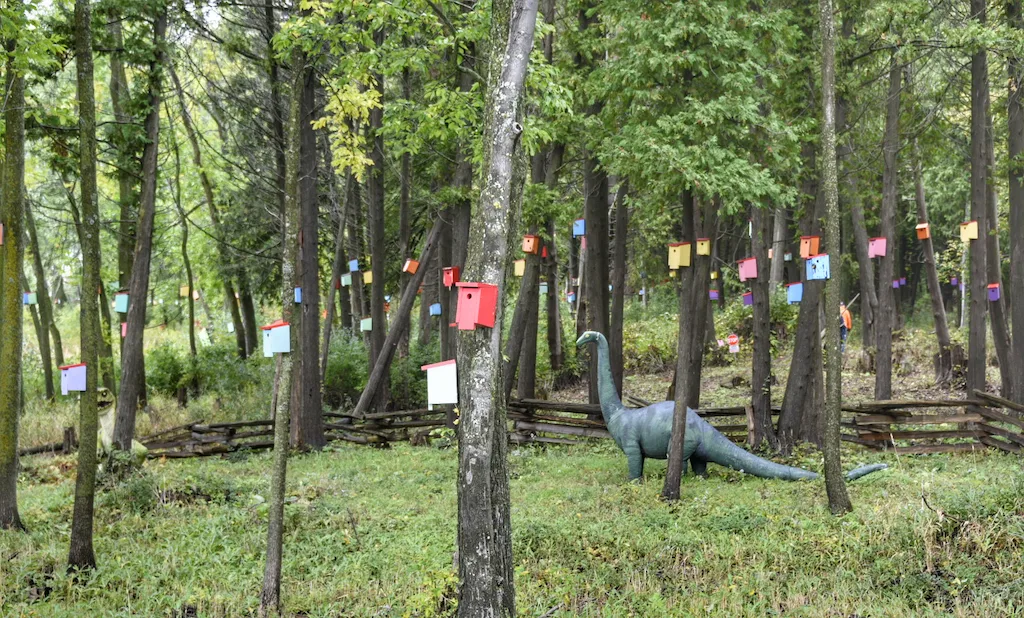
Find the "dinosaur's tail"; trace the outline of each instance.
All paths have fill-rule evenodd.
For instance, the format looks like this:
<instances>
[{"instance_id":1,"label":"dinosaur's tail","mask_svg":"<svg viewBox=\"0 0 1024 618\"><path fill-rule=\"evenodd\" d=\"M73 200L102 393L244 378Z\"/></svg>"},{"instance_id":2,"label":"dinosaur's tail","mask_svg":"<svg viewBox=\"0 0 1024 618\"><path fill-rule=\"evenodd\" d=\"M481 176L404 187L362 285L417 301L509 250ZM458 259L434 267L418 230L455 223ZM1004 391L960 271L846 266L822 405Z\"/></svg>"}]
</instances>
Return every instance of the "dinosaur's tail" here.
<instances>
[{"instance_id":1,"label":"dinosaur's tail","mask_svg":"<svg viewBox=\"0 0 1024 618\"><path fill-rule=\"evenodd\" d=\"M845 474L848 481L852 481L867 475L873 472L888 468L887 464L880 463L876 464L872 464L858 467Z\"/></svg>"},{"instance_id":2,"label":"dinosaur's tail","mask_svg":"<svg viewBox=\"0 0 1024 618\"><path fill-rule=\"evenodd\" d=\"M706 436L705 440L711 442L705 452L706 460L762 478L770 478L786 480L804 480L815 479L819 477L817 473L799 468L776 463L753 454L734 444L728 438L716 432L711 436ZM856 468L846 474L847 481L852 481L879 470L887 468L887 464L872 464Z\"/></svg>"}]
</instances>

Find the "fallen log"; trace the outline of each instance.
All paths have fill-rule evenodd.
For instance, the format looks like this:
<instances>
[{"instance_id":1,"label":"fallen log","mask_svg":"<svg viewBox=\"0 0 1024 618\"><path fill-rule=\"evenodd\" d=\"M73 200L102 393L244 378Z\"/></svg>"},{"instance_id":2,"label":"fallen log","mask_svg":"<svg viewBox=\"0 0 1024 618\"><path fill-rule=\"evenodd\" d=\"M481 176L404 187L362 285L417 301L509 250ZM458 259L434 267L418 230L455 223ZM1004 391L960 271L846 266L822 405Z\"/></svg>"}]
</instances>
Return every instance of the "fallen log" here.
<instances>
[{"instance_id":1,"label":"fallen log","mask_svg":"<svg viewBox=\"0 0 1024 618\"><path fill-rule=\"evenodd\" d=\"M517 428L520 431L531 431L529 430L566 435L575 435L584 437L599 438L611 438L611 434L606 430L602 429L557 425L548 423L520 421Z\"/></svg>"}]
</instances>

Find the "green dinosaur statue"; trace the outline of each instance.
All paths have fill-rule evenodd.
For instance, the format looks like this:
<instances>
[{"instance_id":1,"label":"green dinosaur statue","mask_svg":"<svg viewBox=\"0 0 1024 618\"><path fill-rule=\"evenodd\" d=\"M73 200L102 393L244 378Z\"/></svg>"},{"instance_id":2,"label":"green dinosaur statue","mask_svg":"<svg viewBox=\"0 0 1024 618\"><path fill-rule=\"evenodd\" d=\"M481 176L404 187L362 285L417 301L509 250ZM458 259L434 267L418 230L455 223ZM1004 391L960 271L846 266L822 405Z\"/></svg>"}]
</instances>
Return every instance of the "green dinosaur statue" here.
<instances>
[{"instance_id":1,"label":"green dinosaur statue","mask_svg":"<svg viewBox=\"0 0 1024 618\"><path fill-rule=\"evenodd\" d=\"M641 479L645 458L666 459L673 425L674 401L664 401L636 409L627 409L622 403L615 387L610 367L607 339L603 334L586 330L577 341L578 348L590 342L597 345L599 392L602 414L610 433L627 458L630 480ZM819 476L814 472L779 464L757 456L734 444L693 410L688 408L683 454L685 473L686 461L690 462L696 474L706 476L707 463L712 462L759 477L789 480L815 479ZM875 464L854 469L846 475L847 480L853 480L875 471L886 468L887 464Z\"/></svg>"}]
</instances>

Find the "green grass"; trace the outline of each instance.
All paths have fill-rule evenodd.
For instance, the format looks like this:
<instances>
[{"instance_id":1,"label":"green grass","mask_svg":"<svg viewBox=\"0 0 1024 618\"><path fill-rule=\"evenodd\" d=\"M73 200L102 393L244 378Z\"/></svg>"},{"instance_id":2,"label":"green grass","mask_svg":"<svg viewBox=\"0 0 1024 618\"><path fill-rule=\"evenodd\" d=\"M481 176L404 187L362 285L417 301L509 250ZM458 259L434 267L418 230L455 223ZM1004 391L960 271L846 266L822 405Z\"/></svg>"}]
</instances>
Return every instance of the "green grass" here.
<instances>
[{"instance_id":1,"label":"green grass","mask_svg":"<svg viewBox=\"0 0 1024 618\"><path fill-rule=\"evenodd\" d=\"M845 466L884 458L894 467L850 485L856 511L840 520L828 514L823 483L759 480L715 467L709 480L685 478L682 501L672 506L658 500L665 464L650 464L645 484L628 484L622 455L607 443L570 448L515 448L510 456L517 597L521 616L538 616L557 606L551 616L1013 616L1024 609L1024 566L1019 559L1024 533L1024 477L1017 459L997 454L893 458L850 452ZM246 616L256 610L264 560L269 454L233 460L150 461L143 475L97 497L96 548L101 568L82 586L64 576L72 504L73 466L68 458L28 460L18 491L29 534L0 532L0 606L5 616L169 616L191 604L204 616ZM452 565L456 530L455 451L403 445L387 451L344 445L290 460L283 591L288 616L452 616L456 581ZM793 462L817 468L816 455L804 454Z\"/></svg>"}]
</instances>

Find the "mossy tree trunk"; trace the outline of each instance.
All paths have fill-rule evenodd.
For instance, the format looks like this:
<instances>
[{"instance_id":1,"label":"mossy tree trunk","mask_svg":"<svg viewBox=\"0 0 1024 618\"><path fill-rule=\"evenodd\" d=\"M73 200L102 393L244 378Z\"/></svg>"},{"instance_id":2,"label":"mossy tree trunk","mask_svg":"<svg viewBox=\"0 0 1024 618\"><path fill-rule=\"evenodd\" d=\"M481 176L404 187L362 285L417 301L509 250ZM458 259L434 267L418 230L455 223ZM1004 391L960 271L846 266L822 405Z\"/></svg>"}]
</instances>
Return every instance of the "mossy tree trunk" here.
<instances>
[{"instance_id":1,"label":"mossy tree trunk","mask_svg":"<svg viewBox=\"0 0 1024 618\"><path fill-rule=\"evenodd\" d=\"M899 186L897 156L899 149L899 126L901 79L902 70L899 64L894 49L889 58L889 77L882 148L883 156L882 198L880 216L880 236L886 239L887 247L886 253L880 259L878 289L878 313L875 326L876 366L874 395L876 400L892 399L892 365L893 333L897 311L891 282L894 277L897 248L895 234L896 208ZM826 325L839 319L838 311L831 315L826 307L825 317ZM836 253L838 248L829 245L828 250ZM826 229L829 216L826 212Z\"/></svg>"},{"instance_id":2,"label":"mossy tree trunk","mask_svg":"<svg viewBox=\"0 0 1024 618\"><path fill-rule=\"evenodd\" d=\"M970 219L977 221L979 239L969 241L970 267L969 292L967 392L986 390L986 320L988 311L987 290L987 267L985 238L988 230L987 219L987 185L989 178L986 142L987 134L986 120L989 94L987 53L983 45L973 53L971 59L971 158ZM983 28L986 21L986 0L970 0L970 16Z\"/></svg>"},{"instance_id":3,"label":"mossy tree trunk","mask_svg":"<svg viewBox=\"0 0 1024 618\"><path fill-rule=\"evenodd\" d=\"M52 401L55 395L54 386L55 367L52 361L49 333L53 328L53 308L42 257L42 251L40 246L34 218L29 204L26 200L24 204L25 221L32 257L33 273L36 281L34 290L37 294L41 336L39 337L40 353L43 363L46 396L47 400Z\"/></svg>"}]
</instances>

